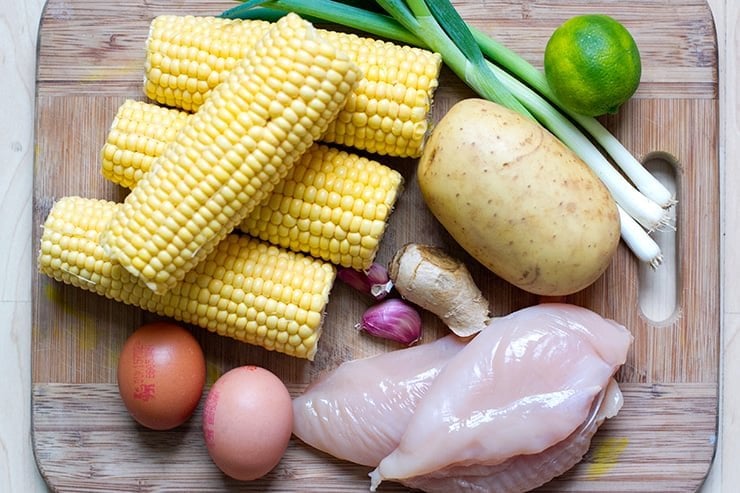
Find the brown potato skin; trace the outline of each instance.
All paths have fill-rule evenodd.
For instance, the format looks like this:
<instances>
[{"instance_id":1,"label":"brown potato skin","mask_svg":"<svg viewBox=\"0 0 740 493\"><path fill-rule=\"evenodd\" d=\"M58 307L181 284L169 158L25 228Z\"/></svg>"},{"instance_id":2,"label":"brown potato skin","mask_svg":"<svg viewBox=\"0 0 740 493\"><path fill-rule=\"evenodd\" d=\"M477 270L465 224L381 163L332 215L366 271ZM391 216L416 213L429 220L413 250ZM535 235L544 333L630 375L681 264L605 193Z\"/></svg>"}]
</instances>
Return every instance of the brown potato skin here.
<instances>
[{"instance_id":1,"label":"brown potato skin","mask_svg":"<svg viewBox=\"0 0 740 493\"><path fill-rule=\"evenodd\" d=\"M582 290L598 279L610 263L620 241L620 225L617 207L606 187L582 160L539 124L495 103L472 97L456 103L438 123L430 135L419 162L417 176L422 195L430 210L450 234L468 253L501 278L528 292L548 296L563 296Z\"/></svg>"}]
</instances>

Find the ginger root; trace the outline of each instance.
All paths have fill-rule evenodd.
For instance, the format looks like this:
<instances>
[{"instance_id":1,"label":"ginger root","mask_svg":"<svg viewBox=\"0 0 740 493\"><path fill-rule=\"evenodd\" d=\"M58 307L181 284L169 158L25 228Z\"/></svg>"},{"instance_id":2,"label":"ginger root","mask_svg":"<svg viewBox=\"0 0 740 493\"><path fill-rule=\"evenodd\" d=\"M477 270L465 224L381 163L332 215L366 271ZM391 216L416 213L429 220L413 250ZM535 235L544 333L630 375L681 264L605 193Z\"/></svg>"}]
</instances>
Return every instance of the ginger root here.
<instances>
[{"instance_id":1,"label":"ginger root","mask_svg":"<svg viewBox=\"0 0 740 493\"><path fill-rule=\"evenodd\" d=\"M484 329L490 320L489 305L464 264L459 260L452 257L439 248L420 244L410 243L401 248L390 261L388 273L396 289L402 297L435 314L457 335L464 337L473 335Z\"/></svg>"}]
</instances>

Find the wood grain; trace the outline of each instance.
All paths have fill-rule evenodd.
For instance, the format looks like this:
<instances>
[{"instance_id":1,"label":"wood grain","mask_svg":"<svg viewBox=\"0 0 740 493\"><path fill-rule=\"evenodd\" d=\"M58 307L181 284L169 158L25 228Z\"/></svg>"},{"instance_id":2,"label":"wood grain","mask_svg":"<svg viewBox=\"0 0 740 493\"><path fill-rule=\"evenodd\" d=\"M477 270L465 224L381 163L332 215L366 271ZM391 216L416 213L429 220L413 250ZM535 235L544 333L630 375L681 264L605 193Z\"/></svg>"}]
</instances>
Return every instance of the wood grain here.
<instances>
[{"instance_id":1,"label":"wood grain","mask_svg":"<svg viewBox=\"0 0 740 493\"><path fill-rule=\"evenodd\" d=\"M678 198L675 265L678 272L677 309L666 321L651 321L639 311L640 267L623 247L604 276L592 286L568 299L629 326L636 340L620 378L628 392L624 412L599 433L597 442L639 444L625 447L612 470L593 478L585 476L586 463L544 489L556 491L645 491L695 491L710 465L716 432L720 312L719 269L719 191L717 54L713 23L706 4L697 0L655 0L629 4L617 1L456 1L463 16L536 63L549 33L568 16L596 9L613 14L634 32L647 69L638 92L619 114L603 121L640 159L656 158L671 163L676 179ZM134 428L111 394L118 352L127 335L150 316L106 299L33 276L33 441L41 472L54 489L80 491L116 486L125 489L223 489L225 479L216 473L190 473L211 467L197 438L197 420L166 438L185 445L173 470L182 471L176 484L161 485L151 461L164 460L157 438ZM37 83L36 156L34 170L33 225L41 224L55 198L75 194L120 200L124 192L103 180L98 171L98 153L115 110L125 97L140 98L144 39L152 16L162 13L216 14L231 3L190 0L175 5L162 1L121 8L89 0L49 1L40 28ZM340 362L393 349L395 345L369 339L351 328L367 304L340 284L333 291L316 362L306 362L241 344L195 329L208 357L210 383L227 368L246 363L265 365L298 389ZM378 260L385 261L405 242L420 239L445 247L465 260L498 315L535 303L537 299L506 284L470 259L444 232L425 208L415 184L413 160L388 161L406 176L408 185L391 220ZM315 455L294 443L287 458L289 485L279 471L267 481L244 487L278 491L367 488L366 471L322 457L308 460L305 454ZM436 120L458 99L473 95L445 69L432 114ZM424 314L426 342L446 331L434 317ZM119 461L120 453L103 444L122 444L130 448L131 460ZM43 415L57 413L53 426L44 428ZM82 415L95 414L98 419L76 419L69 407ZM33 244L38 243L39 229L34 225Z\"/></svg>"},{"instance_id":2,"label":"wood grain","mask_svg":"<svg viewBox=\"0 0 740 493\"><path fill-rule=\"evenodd\" d=\"M61 384L35 386L34 434L39 463L49 465L42 470L59 492L124 490L134 484L140 492L197 490L204 491L227 489L231 491L367 491L366 475L371 469L338 460L315 450L294 439L280 465L263 480L241 484L224 477L213 464L201 442L200 416L201 406L187 424L173 431L157 432L141 428L129 418L118 395L116 384ZM563 476L536 491L647 491L645 480L649 477L649 491L694 491L695 479L705 474L705 464L691 457L700 456L712 448L712 437L704 431L713 427L713 410L716 405L716 387L710 384L625 384L621 385L625 396L625 405L617 419L607 421L593 440L591 449L580 464ZM406 491L391 483L382 485L381 491ZM301 392L303 385L291 385L292 395ZM664 428L671 428L671 438L663 437ZM661 440L660 454L656 451L655 439ZM654 413L658 408L662 415L658 423ZM637 462L622 461L625 456L633 457Z\"/></svg>"}]
</instances>

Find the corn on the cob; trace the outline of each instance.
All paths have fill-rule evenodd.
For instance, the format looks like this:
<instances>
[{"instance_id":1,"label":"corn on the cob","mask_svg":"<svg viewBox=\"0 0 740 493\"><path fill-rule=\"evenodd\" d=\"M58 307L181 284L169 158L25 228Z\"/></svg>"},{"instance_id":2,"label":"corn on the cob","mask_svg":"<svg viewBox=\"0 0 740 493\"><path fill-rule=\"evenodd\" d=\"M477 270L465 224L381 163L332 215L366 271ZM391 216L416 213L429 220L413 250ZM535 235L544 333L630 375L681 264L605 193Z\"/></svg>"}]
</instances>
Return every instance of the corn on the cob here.
<instances>
[{"instance_id":1,"label":"corn on the cob","mask_svg":"<svg viewBox=\"0 0 740 493\"><path fill-rule=\"evenodd\" d=\"M361 69L363 76L343 110L322 137L322 141L341 144L380 154L405 157L419 157L429 125L429 114L441 66L441 57L436 53L421 49L339 32L319 30L320 34L350 56ZM158 103L193 111L202 104L211 89L223 79L241 57L246 55L271 24L260 20L237 20L208 17L162 15L152 21L147 42L145 94Z\"/></svg>"},{"instance_id":2,"label":"corn on the cob","mask_svg":"<svg viewBox=\"0 0 740 493\"><path fill-rule=\"evenodd\" d=\"M43 226L38 263L38 271L54 279L155 313L199 326L224 336L301 358L313 359L321 332L323 316L335 275L332 264L278 248L247 236L229 235L180 282L164 295L157 295L106 255L99 241L102 232L121 204L102 200L77 197L64 197L54 204Z\"/></svg>"},{"instance_id":3,"label":"corn on the cob","mask_svg":"<svg viewBox=\"0 0 740 493\"><path fill-rule=\"evenodd\" d=\"M129 99L120 106L111 125L106 141L101 152L101 171L104 178L131 189L152 166L154 159L163 154L168 144L174 141L177 132L185 126L192 114Z\"/></svg>"},{"instance_id":4,"label":"corn on the cob","mask_svg":"<svg viewBox=\"0 0 740 493\"><path fill-rule=\"evenodd\" d=\"M360 74L348 57L318 35L313 27L295 14L289 14L278 21L247 55L211 93L206 103L202 105L128 196L101 240L110 256L160 294L175 285L266 197L300 157L325 130L343 106Z\"/></svg>"},{"instance_id":5,"label":"corn on the cob","mask_svg":"<svg viewBox=\"0 0 740 493\"><path fill-rule=\"evenodd\" d=\"M403 177L396 171L376 161L320 144L314 144L300 159L271 193L239 226L242 231L285 248L306 253L342 266L362 270L369 268L375 257L389 217L403 183ZM164 108L153 104L127 99L119 108L102 151L102 173L109 179L131 189L147 170L150 164L185 123L190 114L180 110Z\"/></svg>"},{"instance_id":6,"label":"corn on the cob","mask_svg":"<svg viewBox=\"0 0 740 493\"><path fill-rule=\"evenodd\" d=\"M402 176L396 171L363 157L323 145L314 145L266 200L240 224L240 229L249 234L285 248L306 253L342 266L363 270L370 268L377 252L402 181Z\"/></svg>"}]
</instances>

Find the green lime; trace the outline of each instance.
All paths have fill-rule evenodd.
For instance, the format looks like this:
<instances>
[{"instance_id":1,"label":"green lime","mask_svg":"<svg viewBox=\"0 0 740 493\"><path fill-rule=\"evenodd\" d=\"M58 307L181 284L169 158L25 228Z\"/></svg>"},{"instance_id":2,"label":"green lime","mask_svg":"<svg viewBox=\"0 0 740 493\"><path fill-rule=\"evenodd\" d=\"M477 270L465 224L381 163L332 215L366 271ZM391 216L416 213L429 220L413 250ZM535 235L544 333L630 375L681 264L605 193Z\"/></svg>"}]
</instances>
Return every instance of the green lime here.
<instances>
[{"instance_id":1,"label":"green lime","mask_svg":"<svg viewBox=\"0 0 740 493\"><path fill-rule=\"evenodd\" d=\"M558 100L569 110L588 116L595 116L617 112L621 105L633 95L639 84L641 76L641 62L638 48L632 36L624 26L610 16L598 14L573 16L554 31L545 48L544 67L547 81Z\"/></svg>"}]
</instances>

